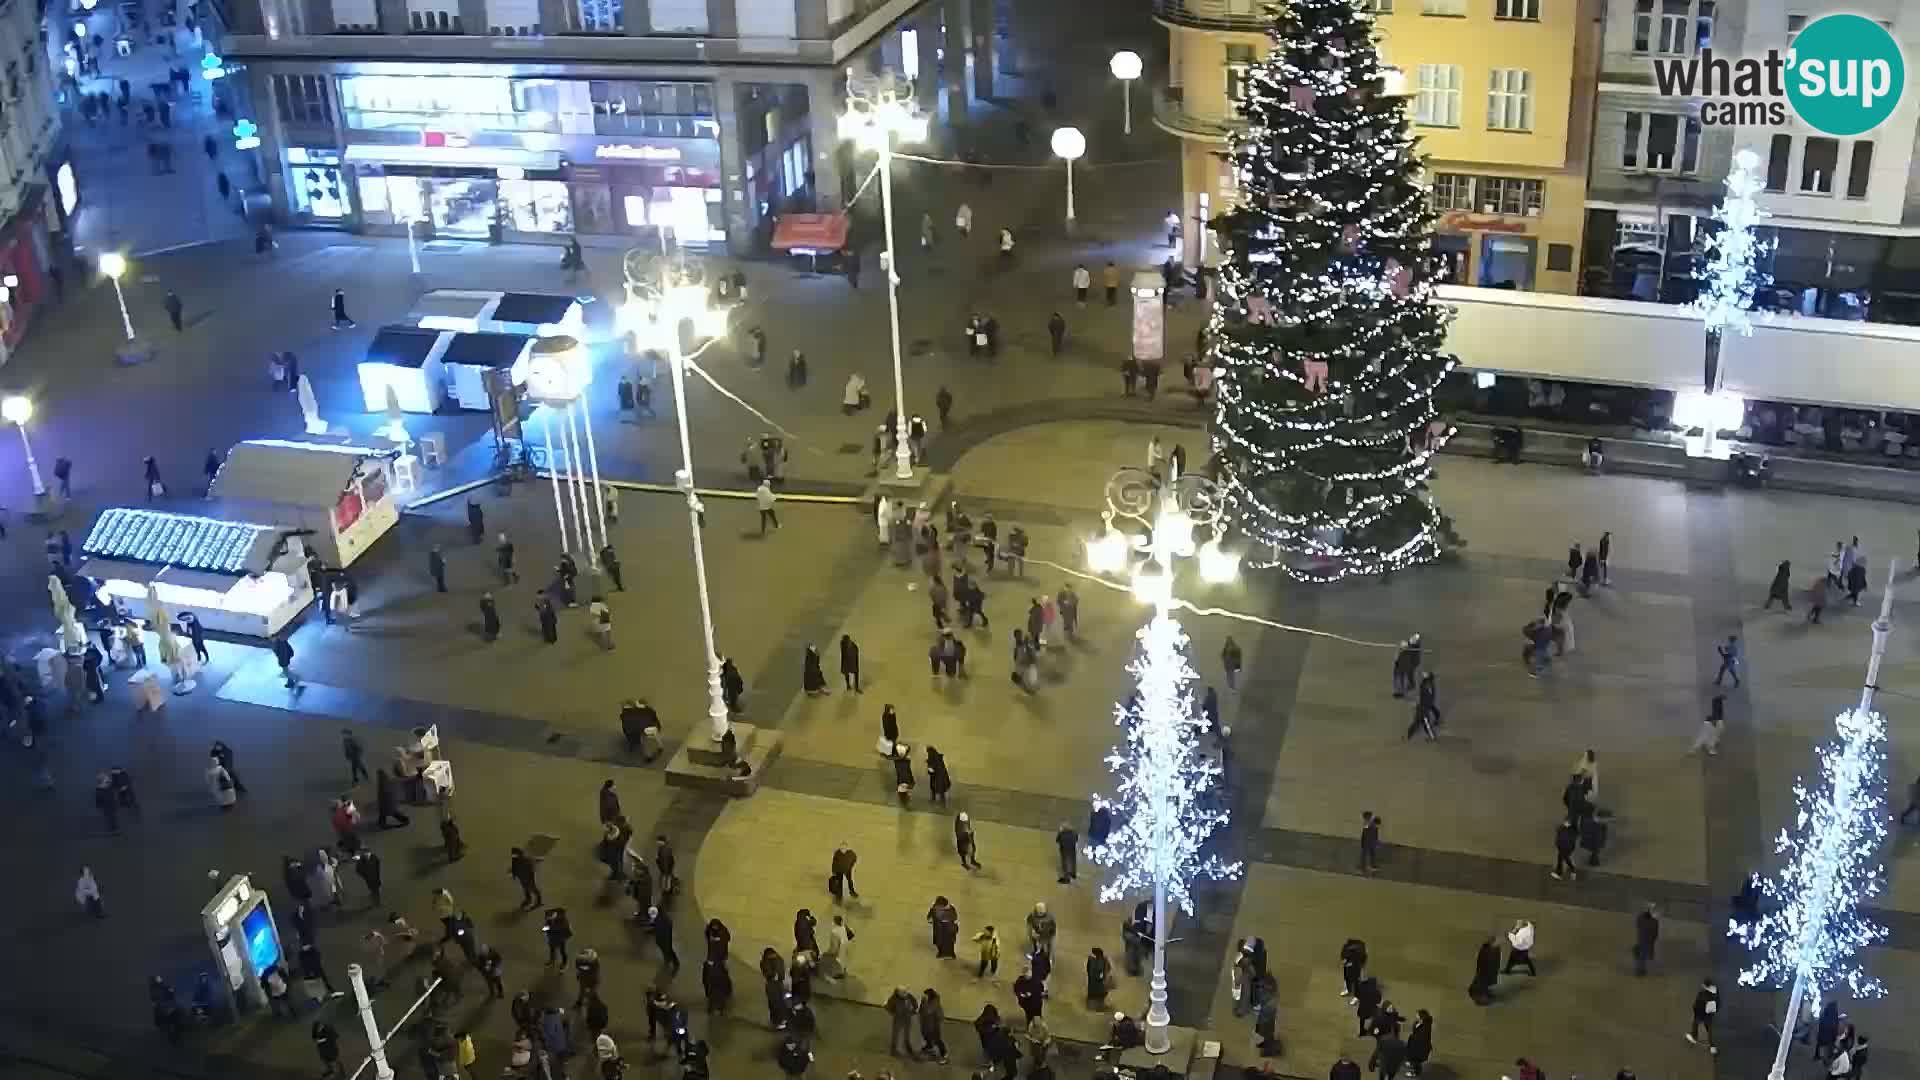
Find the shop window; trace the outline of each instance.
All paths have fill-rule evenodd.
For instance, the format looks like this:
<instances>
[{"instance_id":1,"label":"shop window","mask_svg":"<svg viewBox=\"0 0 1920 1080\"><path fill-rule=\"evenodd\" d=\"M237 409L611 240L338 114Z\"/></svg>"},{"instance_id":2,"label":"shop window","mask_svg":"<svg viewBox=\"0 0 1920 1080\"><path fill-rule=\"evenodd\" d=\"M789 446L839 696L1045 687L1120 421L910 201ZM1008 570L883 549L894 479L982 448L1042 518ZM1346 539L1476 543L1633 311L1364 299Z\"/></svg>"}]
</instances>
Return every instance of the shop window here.
<instances>
[{"instance_id":1,"label":"shop window","mask_svg":"<svg viewBox=\"0 0 1920 1080\"><path fill-rule=\"evenodd\" d=\"M1459 127L1460 113L1462 70L1458 65L1436 64L1421 64L1418 68L1418 89L1415 101L1415 121L1418 125L1440 127Z\"/></svg>"},{"instance_id":2,"label":"shop window","mask_svg":"<svg viewBox=\"0 0 1920 1080\"><path fill-rule=\"evenodd\" d=\"M1792 138L1786 134L1775 134L1771 137L1765 185L1765 190L1772 192L1785 192L1790 165Z\"/></svg>"},{"instance_id":3,"label":"shop window","mask_svg":"<svg viewBox=\"0 0 1920 1080\"><path fill-rule=\"evenodd\" d=\"M1496 19L1534 21L1539 21L1539 0L1496 0L1495 13Z\"/></svg>"},{"instance_id":4,"label":"shop window","mask_svg":"<svg viewBox=\"0 0 1920 1080\"><path fill-rule=\"evenodd\" d=\"M390 224L395 220L391 209L387 179L383 174L360 175L357 182L361 212L368 222L378 224Z\"/></svg>"},{"instance_id":5,"label":"shop window","mask_svg":"<svg viewBox=\"0 0 1920 1080\"><path fill-rule=\"evenodd\" d=\"M295 212L323 220L336 220L346 217L349 209L343 185L338 152L330 150L312 150L292 146L284 152L285 177L290 201Z\"/></svg>"},{"instance_id":6,"label":"shop window","mask_svg":"<svg viewBox=\"0 0 1920 1080\"><path fill-rule=\"evenodd\" d=\"M650 30L655 33L672 34L709 34L708 7L707 0L651 0L648 6L650 21Z\"/></svg>"},{"instance_id":7,"label":"shop window","mask_svg":"<svg viewBox=\"0 0 1920 1080\"><path fill-rule=\"evenodd\" d=\"M494 36L526 36L537 35L540 31L540 17L538 0L485 0L488 34Z\"/></svg>"},{"instance_id":8,"label":"shop window","mask_svg":"<svg viewBox=\"0 0 1920 1080\"><path fill-rule=\"evenodd\" d=\"M519 232L561 234L574 232L574 210L567 183L555 180L501 181L498 186L499 198L507 216L509 227Z\"/></svg>"},{"instance_id":9,"label":"shop window","mask_svg":"<svg viewBox=\"0 0 1920 1080\"><path fill-rule=\"evenodd\" d=\"M1487 112L1487 125L1489 130L1526 132L1531 130L1533 117L1530 74L1526 69L1494 68L1490 72Z\"/></svg>"},{"instance_id":10,"label":"shop window","mask_svg":"<svg viewBox=\"0 0 1920 1080\"><path fill-rule=\"evenodd\" d=\"M573 29L580 32L621 32L624 28L624 5L622 0L575 0L570 10L574 22Z\"/></svg>"},{"instance_id":11,"label":"shop window","mask_svg":"<svg viewBox=\"0 0 1920 1080\"><path fill-rule=\"evenodd\" d=\"M329 77L324 75L274 75L273 80L274 93L280 119L289 126L331 127L333 119L332 94Z\"/></svg>"},{"instance_id":12,"label":"shop window","mask_svg":"<svg viewBox=\"0 0 1920 1080\"><path fill-rule=\"evenodd\" d=\"M554 130L555 119L550 113L520 112L515 108L513 84L509 79L480 76L418 76L352 75L338 79L343 116L347 128L359 130L434 130L485 131Z\"/></svg>"},{"instance_id":13,"label":"shop window","mask_svg":"<svg viewBox=\"0 0 1920 1080\"><path fill-rule=\"evenodd\" d=\"M1847 181L1846 192L1848 198L1863 199L1867 197L1872 163L1874 144L1869 139L1853 142Z\"/></svg>"},{"instance_id":14,"label":"shop window","mask_svg":"<svg viewBox=\"0 0 1920 1080\"><path fill-rule=\"evenodd\" d=\"M646 135L681 138L717 137L712 84L688 82L594 81L589 84L589 97L594 118L594 131L604 135Z\"/></svg>"},{"instance_id":15,"label":"shop window","mask_svg":"<svg viewBox=\"0 0 1920 1080\"><path fill-rule=\"evenodd\" d=\"M1809 137L1804 145L1799 182L1800 193L1826 195L1832 193L1834 176L1838 162L1838 141L1832 138L1820 137Z\"/></svg>"}]
</instances>

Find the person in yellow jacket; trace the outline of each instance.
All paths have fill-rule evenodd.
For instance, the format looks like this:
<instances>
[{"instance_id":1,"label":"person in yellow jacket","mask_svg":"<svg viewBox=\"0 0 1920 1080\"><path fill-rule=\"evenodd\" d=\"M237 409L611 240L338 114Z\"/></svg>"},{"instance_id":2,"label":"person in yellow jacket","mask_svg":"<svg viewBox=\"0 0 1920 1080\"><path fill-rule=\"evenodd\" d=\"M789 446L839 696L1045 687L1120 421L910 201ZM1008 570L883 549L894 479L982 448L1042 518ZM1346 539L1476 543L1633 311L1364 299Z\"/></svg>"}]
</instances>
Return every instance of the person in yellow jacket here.
<instances>
[{"instance_id":1,"label":"person in yellow jacket","mask_svg":"<svg viewBox=\"0 0 1920 1080\"><path fill-rule=\"evenodd\" d=\"M972 940L979 944L979 964L978 975L983 978L990 973L997 974L997 968L1000 955L1000 941L994 926L988 924L983 930L974 935Z\"/></svg>"}]
</instances>

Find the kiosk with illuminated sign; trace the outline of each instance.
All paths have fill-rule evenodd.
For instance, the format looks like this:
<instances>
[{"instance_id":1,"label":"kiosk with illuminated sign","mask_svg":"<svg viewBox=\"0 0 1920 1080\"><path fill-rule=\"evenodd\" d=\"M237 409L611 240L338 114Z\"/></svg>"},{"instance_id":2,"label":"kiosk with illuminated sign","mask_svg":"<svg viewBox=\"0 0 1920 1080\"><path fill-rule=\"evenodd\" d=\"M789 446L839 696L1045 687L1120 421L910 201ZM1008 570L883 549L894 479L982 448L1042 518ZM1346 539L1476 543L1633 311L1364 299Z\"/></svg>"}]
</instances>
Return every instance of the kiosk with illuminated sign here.
<instances>
[{"instance_id":1,"label":"kiosk with illuminated sign","mask_svg":"<svg viewBox=\"0 0 1920 1080\"><path fill-rule=\"evenodd\" d=\"M392 451L359 446L258 438L234 445L213 482L212 496L254 518L304 532L306 544L328 567L348 567L399 521L390 478Z\"/></svg>"},{"instance_id":2,"label":"kiosk with illuminated sign","mask_svg":"<svg viewBox=\"0 0 1920 1080\"><path fill-rule=\"evenodd\" d=\"M261 981L266 970L284 961L282 946L265 891L254 887L247 875L241 874L230 877L202 910L203 931L218 970L230 1011L235 1015L266 1006L267 997Z\"/></svg>"},{"instance_id":3,"label":"kiosk with illuminated sign","mask_svg":"<svg viewBox=\"0 0 1920 1080\"><path fill-rule=\"evenodd\" d=\"M98 594L127 619L145 619L149 584L169 610L192 612L204 627L215 631L262 638L274 636L314 597L304 566L307 551L300 538L281 526L236 522L135 508L111 508L102 512L81 546L78 574L101 581Z\"/></svg>"}]
</instances>

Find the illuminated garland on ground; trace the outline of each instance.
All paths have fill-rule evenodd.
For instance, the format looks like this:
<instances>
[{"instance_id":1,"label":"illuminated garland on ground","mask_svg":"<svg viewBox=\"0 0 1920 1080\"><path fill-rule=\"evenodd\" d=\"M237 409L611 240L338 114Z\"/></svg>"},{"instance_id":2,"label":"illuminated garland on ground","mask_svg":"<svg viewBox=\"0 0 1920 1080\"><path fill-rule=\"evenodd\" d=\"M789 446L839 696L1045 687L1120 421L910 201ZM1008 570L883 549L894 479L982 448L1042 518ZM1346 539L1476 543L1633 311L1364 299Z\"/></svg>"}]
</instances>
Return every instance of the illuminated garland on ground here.
<instances>
[{"instance_id":1,"label":"illuminated garland on ground","mask_svg":"<svg viewBox=\"0 0 1920 1080\"><path fill-rule=\"evenodd\" d=\"M1437 300L1430 253L1433 219L1401 100L1384 95L1385 73L1372 40L1372 17L1346 0L1295 0L1276 12L1270 57L1249 72L1243 109L1250 126L1233 142L1232 160L1243 202L1214 222L1224 253L1207 358L1218 374L1213 444L1232 528L1249 542L1249 565L1277 566L1298 579L1320 581L1391 571L1430 560L1440 553L1441 521L1426 492L1433 456L1453 431L1438 419L1431 398L1456 361L1440 353L1451 312Z\"/></svg>"},{"instance_id":2,"label":"illuminated garland on ground","mask_svg":"<svg viewBox=\"0 0 1920 1080\"><path fill-rule=\"evenodd\" d=\"M1753 950L1752 963L1738 974L1742 986L1782 986L1801 980L1817 1002L1821 990L1843 986L1855 997L1878 997L1885 989L1858 964L1857 952L1886 938L1887 929L1861 916L1858 908L1880 894L1886 873L1876 854L1887 836L1884 770L1886 727L1879 713L1848 710L1835 721L1841 738L1819 748L1821 778L1816 787L1798 780L1793 788L1799 810L1794 830L1783 829L1775 841L1776 853L1790 857L1775 877L1759 880L1766 902L1756 921L1730 924L1730 935Z\"/></svg>"}]
</instances>

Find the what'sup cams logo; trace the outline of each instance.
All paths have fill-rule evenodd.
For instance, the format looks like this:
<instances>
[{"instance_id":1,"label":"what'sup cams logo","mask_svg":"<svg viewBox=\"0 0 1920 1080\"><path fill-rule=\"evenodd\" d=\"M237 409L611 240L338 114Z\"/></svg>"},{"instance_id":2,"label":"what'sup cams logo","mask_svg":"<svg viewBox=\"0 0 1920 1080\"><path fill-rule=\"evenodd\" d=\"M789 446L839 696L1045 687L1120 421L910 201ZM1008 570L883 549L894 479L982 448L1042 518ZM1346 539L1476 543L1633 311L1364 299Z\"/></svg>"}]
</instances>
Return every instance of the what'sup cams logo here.
<instances>
[{"instance_id":1,"label":"what'sup cams logo","mask_svg":"<svg viewBox=\"0 0 1920 1080\"><path fill-rule=\"evenodd\" d=\"M1762 57L1729 60L1705 48L1695 57L1656 58L1653 62L1656 85L1661 96L1707 98L1701 109L1701 122L1707 125L1785 126L1789 107L1808 126L1830 136L1849 137L1872 130L1891 116L1904 92L1905 70L1902 48L1889 30L1876 21L1855 14L1833 14L1814 20L1794 37L1789 50L1770 50Z\"/></svg>"}]
</instances>

